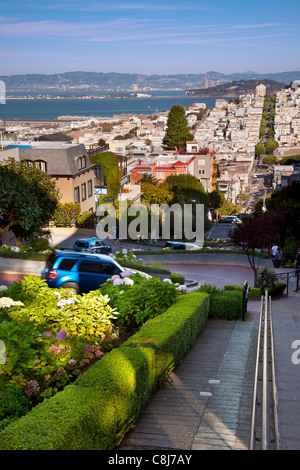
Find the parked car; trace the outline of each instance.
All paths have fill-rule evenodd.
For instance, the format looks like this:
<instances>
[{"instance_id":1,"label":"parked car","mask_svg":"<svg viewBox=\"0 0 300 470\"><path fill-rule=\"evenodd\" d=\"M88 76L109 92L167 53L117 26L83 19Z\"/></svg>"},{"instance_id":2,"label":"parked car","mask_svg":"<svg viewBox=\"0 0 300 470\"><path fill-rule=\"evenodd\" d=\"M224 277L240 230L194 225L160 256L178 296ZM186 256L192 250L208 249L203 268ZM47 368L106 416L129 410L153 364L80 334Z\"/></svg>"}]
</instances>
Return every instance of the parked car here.
<instances>
[{"instance_id":1,"label":"parked car","mask_svg":"<svg viewBox=\"0 0 300 470\"><path fill-rule=\"evenodd\" d=\"M201 247L194 244L183 242L167 241L169 242L166 242L164 249L179 250L199 250Z\"/></svg>"},{"instance_id":2,"label":"parked car","mask_svg":"<svg viewBox=\"0 0 300 470\"><path fill-rule=\"evenodd\" d=\"M101 240L96 237L93 237L89 238L83 238L76 241L73 245L72 249L76 251L81 251L95 253L99 253L106 254L111 253L111 249L110 245L102 240Z\"/></svg>"},{"instance_id":3,"label":"parked car","mask_svg":"<svg viewBox=\"0 0 300 470\"><path fill-rule=\"evenodd\" d=\"M119 275L126 270L117 263L114 259L107 255L72 251L55 250L48 257L45 267L41 273L42 278L45 279L49 287L54 288L73 288L77 294L87 292L98 289L100 285L104 283L114 275ZM152 277L143 272L130 269L130 271L139 273L146 277Z\"/></svg>"},{"instance_id":4,"label":"parked car","mask_svg":"<svg viewBox=\"0 0 300 470\"><path fill-rule=\"evenodd\" d=\"M218 220L218 223L241 223L241 219L240 221L239 217L235 216L227 216Z\"/></svg>"}]
</instances>

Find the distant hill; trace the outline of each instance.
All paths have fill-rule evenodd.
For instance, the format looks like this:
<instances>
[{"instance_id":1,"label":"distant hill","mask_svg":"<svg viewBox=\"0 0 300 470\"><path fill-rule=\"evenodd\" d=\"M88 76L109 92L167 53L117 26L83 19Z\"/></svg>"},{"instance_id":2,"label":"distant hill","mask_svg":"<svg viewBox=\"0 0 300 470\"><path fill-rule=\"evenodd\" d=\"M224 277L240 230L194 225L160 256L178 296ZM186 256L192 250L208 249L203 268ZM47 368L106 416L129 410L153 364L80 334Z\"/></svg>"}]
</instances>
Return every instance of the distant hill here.
<instances>
[{"instance_id":1,"label":"distant hill","mask_svg":"<svg viewBox=\"0 0 300 470\"><path fill-rule=\"evenodd\" d=\"M196 97L227 97L232 98L237 97L241 95L255 93L255 89L257 85L262 84L266 85L266 92L271 95L279 91L287 85L273 80L239 80L208 88L204 89L197 89L187 90L186 93L187 96Z\"/></svg>"},{"instance_id":2,"label":"distant hill","mask_svg":"<svg viewBox=\"0 0 300 470\"><path fill-rule=\"evenodd\" d=\"M152 75L116 73L86 72L75 71L58 74L31 74L4 76L0 76L0 80L5 82L7 92L23 92L27 93L34 92L76 92L87 93L94 92L107 94L107 92L118 93L129 91L133 91L170 90L178 89L182 90L211 87L234 81L246 80L271 80L283 83L288 84L294 80L300 79L300 71L285 72L272 74L260 74L250 71L244 73L224 74L214 71L200 74Z\"/></svg>"}]
</instances>

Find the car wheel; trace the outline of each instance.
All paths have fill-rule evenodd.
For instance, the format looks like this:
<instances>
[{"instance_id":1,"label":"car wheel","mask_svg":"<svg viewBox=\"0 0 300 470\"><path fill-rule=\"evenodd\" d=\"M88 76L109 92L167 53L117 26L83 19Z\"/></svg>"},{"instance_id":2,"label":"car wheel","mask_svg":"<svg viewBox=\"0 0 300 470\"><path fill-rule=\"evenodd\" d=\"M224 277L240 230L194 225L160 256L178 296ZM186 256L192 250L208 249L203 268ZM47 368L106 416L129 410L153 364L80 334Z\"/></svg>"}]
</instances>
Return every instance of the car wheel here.
<instances>
[{"instance_id":1,"label":"car wheel","mask_svg":"<svg viewBox=\"0 0 300 470\"><path fill-rule=\"evenodd\" d=\"M63 283L62 288L67 289L74 289L77 296L78 293L79 295L80 290L79 285L77 283L73 282L68 282L64 284Z\"/></svg>"}]
</instances>

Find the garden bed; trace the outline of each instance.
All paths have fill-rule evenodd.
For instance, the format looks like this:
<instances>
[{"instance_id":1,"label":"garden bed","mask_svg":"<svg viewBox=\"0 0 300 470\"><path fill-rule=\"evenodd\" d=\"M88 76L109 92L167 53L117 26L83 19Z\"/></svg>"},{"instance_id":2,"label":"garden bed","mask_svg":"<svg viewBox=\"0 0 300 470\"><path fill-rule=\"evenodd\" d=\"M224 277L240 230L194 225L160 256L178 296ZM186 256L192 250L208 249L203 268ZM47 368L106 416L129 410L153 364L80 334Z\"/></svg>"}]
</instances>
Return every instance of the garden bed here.
<instances>
[{"instance_id":1,"label":"garden bed","mask_svg":"<svg viewBox=\"0 0 300 470\"><path fill-rule=\"evenodd\" d=\"M73 382L52 397L39 404L24 416L11 423L0 434L0 449L40 449L44 450L75 449L111 449L121 441L125 434L136 421L143 410L153 391L162 384L172 370L193 345L199 333L203 330L208 316L209 304L209 295L204 293L181 293L165 312L146 321L140 329L124 343L104 356L90 367Z\"/></svg>"}]
</instances>

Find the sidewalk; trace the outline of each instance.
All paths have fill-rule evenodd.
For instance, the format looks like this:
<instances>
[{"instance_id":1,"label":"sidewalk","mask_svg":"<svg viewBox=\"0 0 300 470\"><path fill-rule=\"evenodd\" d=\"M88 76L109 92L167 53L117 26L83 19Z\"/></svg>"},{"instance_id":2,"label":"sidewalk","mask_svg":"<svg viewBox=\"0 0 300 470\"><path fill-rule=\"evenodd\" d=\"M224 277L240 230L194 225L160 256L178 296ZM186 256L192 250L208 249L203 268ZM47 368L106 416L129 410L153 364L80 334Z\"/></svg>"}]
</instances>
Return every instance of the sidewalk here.
<instances>
[{"instance_id":1,"label":"sidewalk","mask_svg":"<svg viewBox=\"0 0 300 470\"><path fill-rule=\"evenodd\" d=\"M260 301L249 301L248 310L245 321L230 322L209 320L205 329L200 335L194 347L171 374L163 387L155 392L136 425L119 446L120 450L247 450L249 446L249 436L251 419L253 384L260 305ZM275 360L279 405L279 425L281 440L281 450L300 450L300 293L272 300L272 305L275 345ZM292 349L292 342L299 339L298 349ZM292 358L294 352L299 363L293 365Z\"/></svg>"},{"instance_id":2,"label":"sidewalk","mask_svg":"<svg viewBox=\"0 0 300 470\"><path fill-rule=\"evenodd\" d=\"M252 400L253 374L255 364L256 342L260 302L249 301L246 321L229 322L223 321L208 321L206 328L200 335L194 347L172 373L163 388L156 391L134 429L128 434L120 445L119 450L165 450L169 449L202 450L244 450L248 449Z\"/></svg>"}]
</instances>

